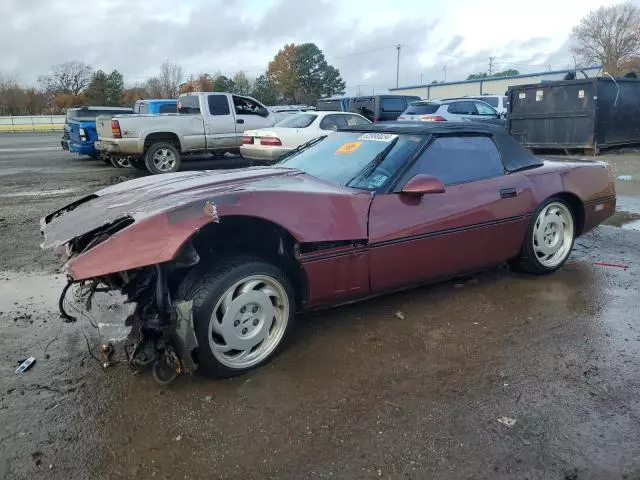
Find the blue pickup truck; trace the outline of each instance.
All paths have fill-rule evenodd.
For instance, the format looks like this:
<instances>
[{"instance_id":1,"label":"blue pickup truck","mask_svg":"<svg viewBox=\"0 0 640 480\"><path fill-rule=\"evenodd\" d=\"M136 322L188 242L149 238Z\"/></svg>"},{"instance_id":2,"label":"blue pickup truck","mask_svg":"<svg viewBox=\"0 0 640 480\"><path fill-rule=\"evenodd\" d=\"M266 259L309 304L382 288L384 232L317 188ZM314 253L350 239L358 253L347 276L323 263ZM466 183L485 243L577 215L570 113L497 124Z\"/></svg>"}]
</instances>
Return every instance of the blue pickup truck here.
<instances>
[{"instance_id":1,"label":"blue pickup truck","mask_svg":"<svg viewBox=\"0 0 640 480\"><path fill-rule=\"evenodd\" d=\"M177 99L151 99L149 100L137 100L133 108L85 106L67 110L63 136L61 143L62 148L71 152L95 158L100 158L100 152L94 148L95 143L98 139L95 122L96 117L103 115L143 114L177 113Z\"/></svg>"},{"instance_id":2,"label":"blue pickup truck","mask_svg":"<svg viewBox=\"0 0 640 480\"><path fill-rule=\"evenodd\" d=\"M82 107L68 109L66 115L63 137L61 141L62 148L71 152L95 158L99 158L99 153L94 146L94 142L98 140L95 121L96 117L102 115L110 115L133 114L133 108L84 106Z\"/></svg>"},{"instance_id":3,"label":"blue pickup truck","mask_svg":"<svg viewBox=\"0 0 640 480\"><path fill-rule=\"evenodd\" d=\"M152 99L150 100L137 100L134 106L134 114L154 114L177 113L177 99Z\"/></svg>"}]
</instances>

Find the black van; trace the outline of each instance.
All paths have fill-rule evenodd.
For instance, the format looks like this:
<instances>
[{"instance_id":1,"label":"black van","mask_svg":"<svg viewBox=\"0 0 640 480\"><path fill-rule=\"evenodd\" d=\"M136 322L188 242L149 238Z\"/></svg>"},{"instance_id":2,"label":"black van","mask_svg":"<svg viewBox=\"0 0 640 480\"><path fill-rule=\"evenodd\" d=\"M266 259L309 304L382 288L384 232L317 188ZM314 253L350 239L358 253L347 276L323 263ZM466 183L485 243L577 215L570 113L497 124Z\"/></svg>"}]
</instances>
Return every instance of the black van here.
<instances>
[{"instance_id":1,"label":"black van","mask_svg":"<svg viewBox=\"0 0 640 480\"><path fill-rule=\"evenodd\" d=\"M349 112L358 113L364 116L373 122L390 121L396 120L408 106L412 102L420 100L419 96L391 95L376 95L372 96L364 96L352 98L349 105Z\"/></svg>"}]
</instances>

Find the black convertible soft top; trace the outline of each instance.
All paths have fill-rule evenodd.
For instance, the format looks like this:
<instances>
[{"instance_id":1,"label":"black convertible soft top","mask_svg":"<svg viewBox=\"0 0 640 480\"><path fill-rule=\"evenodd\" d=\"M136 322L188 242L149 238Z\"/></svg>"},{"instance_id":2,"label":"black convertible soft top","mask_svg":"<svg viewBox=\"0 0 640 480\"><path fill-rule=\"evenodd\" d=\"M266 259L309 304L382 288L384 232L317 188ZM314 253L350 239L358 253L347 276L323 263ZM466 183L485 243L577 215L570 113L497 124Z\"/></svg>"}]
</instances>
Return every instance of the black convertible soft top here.
<instances>
[{"instance_id":1,"label":"black convertible soft top","mask_svg":"<svg viewBox=\"0 0 640 480\"><path fill-rule=\"evenodd\" d=\"M510 172L537 167L543 165L543 161L524 148L512 137L508 133L504 127L498 125L469 122L385 122L373 124L353 126L339 129L338 131L353 131L421 135L481 134L493 136L500 150L505 169Z\"/></svg>"}]
</instances>

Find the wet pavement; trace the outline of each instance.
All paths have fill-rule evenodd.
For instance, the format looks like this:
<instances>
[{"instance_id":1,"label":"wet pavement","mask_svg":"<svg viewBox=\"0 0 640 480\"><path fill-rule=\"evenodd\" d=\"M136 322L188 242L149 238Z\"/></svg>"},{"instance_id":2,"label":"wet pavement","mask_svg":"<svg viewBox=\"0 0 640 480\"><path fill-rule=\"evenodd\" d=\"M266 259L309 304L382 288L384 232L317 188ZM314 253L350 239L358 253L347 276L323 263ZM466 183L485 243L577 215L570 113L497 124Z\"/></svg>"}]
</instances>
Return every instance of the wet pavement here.
<instances>
[{"instance_id":1,"label":"wet pavement","mask_svg":"<svg viewBox=\"0 0 640 480\"><path fill-rule=\"evenodd\" d=\"M606 225L579 240L566 267L549 277L519 275L502 268L353 305L300 316L288 347L268 365L240 378L210 382L198 376L180 378L167 388L158 387L148 374L134 375L122 364L105 370L88 354L87 345L95 347L95 331L86 320L64 325L57 314L57 294L64 281L53 258L38 249L38 217L104 185L138 174L75 158L61 151L6 153L0 138L0 478L116 479L121 478L253 478L640 479L640 336L638 306L640 233L629 228L640 213L640 154L606 155L620 175L632 175L632 180L619 182L620 212ZM36 366L19 377L13 373L19 359L36 356ZM10 195L23 192L49 192L63 189L74 191L47 195ZM194 162L192 168L220 165Z\"/></svg>"}]
</instances>

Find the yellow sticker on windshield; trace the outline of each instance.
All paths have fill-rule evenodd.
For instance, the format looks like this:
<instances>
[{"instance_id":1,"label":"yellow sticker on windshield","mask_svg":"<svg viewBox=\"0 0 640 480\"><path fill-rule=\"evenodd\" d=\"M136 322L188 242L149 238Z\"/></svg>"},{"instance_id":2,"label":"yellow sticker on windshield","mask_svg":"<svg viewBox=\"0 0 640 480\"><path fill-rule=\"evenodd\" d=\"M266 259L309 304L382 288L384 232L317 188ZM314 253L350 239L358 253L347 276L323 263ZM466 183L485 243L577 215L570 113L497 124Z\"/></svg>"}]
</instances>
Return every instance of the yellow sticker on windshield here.
<instances>
[{"instance_id":1,"label":"yellow sticker on windshield","mask_svg":"<svg viewBox=\"0 0 640 480\"><path fill-rule=\"evenodd\" d=\"M350 154L356 151L364 142L358 141L360 142L350 142L346 143L341 146L336 150L335 154Z\"/></svg>"}]
</instances>

